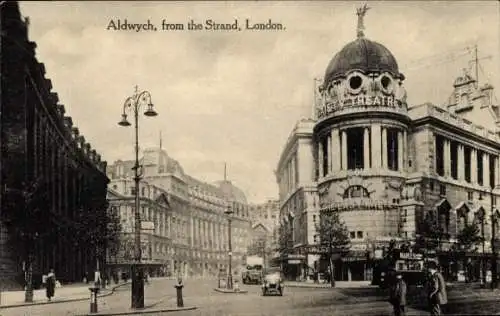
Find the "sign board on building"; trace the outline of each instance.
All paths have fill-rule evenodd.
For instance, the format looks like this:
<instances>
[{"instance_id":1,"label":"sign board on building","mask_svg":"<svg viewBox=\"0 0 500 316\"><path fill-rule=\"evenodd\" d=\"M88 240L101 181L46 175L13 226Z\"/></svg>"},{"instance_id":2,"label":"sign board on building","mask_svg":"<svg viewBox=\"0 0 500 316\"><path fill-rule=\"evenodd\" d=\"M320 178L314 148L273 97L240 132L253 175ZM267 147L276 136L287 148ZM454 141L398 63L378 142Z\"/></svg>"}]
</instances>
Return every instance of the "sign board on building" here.
<instances>
[{"instance_id":1,"label":"sign board on building","mask_svg":"<svg viewBox=\"0 0 500 316\"><path fill-rule=\"evenodd\" d=\"M297 260L295 259L293 260L288 260L288 264L300 264L301 262L301 260Z\"/></svg>"},{"instance_id":2,"label":"sign board on building","mask_svg":"<svg viewBox=\"0 0 500 316\"><path fill-rule=\"evenodd\" d=\"M374 257L375 259L379 259L383 258L383 250L381 249L376 249L374 252Z\"/></svg>"},{"instance_id":3,"label":"sign board on building","mask_svg":"<svg viewBox=\"0 0 500 316\"><path fill-rule=\"evenodd\" d=\"M399 259L421 259L423 258L422 254L410 253L406 253L400 253L399 257L401 258Z\"/></svg>"},{"instance_id":4,"label":"sign board on building","mask_svg":"<svg viewBox=\"0 0 500 316\"><path fill-rule=\"evenodd\" d=\"M155 227L154 222L148 221L142 221L141 224L141 230L154 231Z\"/></svg>"}]
</instances>

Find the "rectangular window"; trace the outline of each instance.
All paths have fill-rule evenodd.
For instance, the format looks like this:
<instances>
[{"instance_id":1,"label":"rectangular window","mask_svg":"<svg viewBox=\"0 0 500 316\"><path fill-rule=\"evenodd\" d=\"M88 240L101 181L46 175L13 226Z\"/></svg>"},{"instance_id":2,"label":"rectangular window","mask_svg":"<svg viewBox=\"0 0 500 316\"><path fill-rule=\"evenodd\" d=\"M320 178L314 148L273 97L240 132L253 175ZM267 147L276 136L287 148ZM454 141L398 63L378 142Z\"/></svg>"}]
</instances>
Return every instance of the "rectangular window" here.
<instances>
[{"instance_id":1,"label":"rectangular window","mask_svg":"<svg viewBox=\"0 0 500 316\"><path fill-rule=\"evenodd\" d=\"M430 191L434 191L434 184L433 180L430 180L429 183L429 187Z\"/></svg>"},{"instance_id":2,"label":"rectangular window","mask_svg":"<svg viewBox=\"0 0 500 316\"><path fill-rule=\"evenodd\" d=\"M483 185L484 181L483 176L483 157L484 153L478 150L476 159L477 161L477 177L478 183L479 185Z\"/></svg>"},{"instance_id":3,"label":"rectangular window","mask_svg":"<svg viewBox=\"0 0 500 316\"><path fill-rule=\"evenodd\" d=\"M332 158L328 157L328 142L329 138L328 137L324 137L322 140L323 156L323 162L322 160L323 166L323 175L321 176L325 176L327 175L329 170L328 165L328 160Z\"/></svg>"},{"instance_id":4,"label":"rectangular window","mask_svg":"<svg viewBox=\"0 0 500 316\"><path fill-rule=\"evenodd\" d=\"M363 169L364 167L364 128L352 128L347 130L346 135L347 133L347 164L348 170Z\"/></svg>"},{"instance_id":5,"label":"rectangular window","mask_svg":"<svg viewBox=\"0 0 500 316\"><path fill-rule=\"evenodd\" d=\"M363 237L363 232L361 231L357 231L357 237L358 239L362 239Z\"/></svg>"},{"instance_id":6,"label":"rectangular window","mask_svg":"<svg viewBox=\"0 0 500 316\"><path fill-rule=\"evenodd\" d=\"M131 195L135 195L136 193L135 187L132 187L130 190L131 194L130 192Z\"/></svg>"},{"instance_id":7,"label":"rectangular window","mask_svg":"<svg viewBox=\"0 0 500 316\"><path fill-rule=\"evenodd\" d=\"M470 191L466 194L468 194L468 201L472 201L473 199L473 193L474 192Z\"/></svg>"},{"instance_id":8,"label":"rectangular window","mask_svg":"<svg viewBox=\"0 0 500 316\"><path fill-rule=\"evenodd\" d=\"M446 186L441 184L440 187L440 194L441 196L445 196L446 194Z\"/></svg>"},{"instance_id":9,"label":"rectangular window","mask_svg":"<svg viewBox=\"0 0 500 316\"><path fill-rule=\"evenodd\" d=\"M316 222L316 215L313 215L313 222Z\"/></svg>"},{"instance_id":10,"label":"rectangular window","mask_svg":"<svg viewBox=\"0 0 500 316\"><path fill-rule=\"evenodd\" d=\"M497 156L495 156L489 155L489 167L490 175L489 173L490 181L490 185L491 187L495 187L496 186L495 177L496 172L495 163Z\"/></svg>"},{"instance_id":11,"label":"rectangular window","mask_svg":"<svg viewBox=\"0 0 500 316\"><path fill-rule=\"evenodd\" d=\"M450 144L450 155L451 160L450 164L451 168L451 175L453 179L458 179L458 143L455 141L451 141Z\"/></svg>"},{"instance_id":12,"label":"rectangular window","mask_svg":"<svg viewBox=\"0 0 500 316\"><path fill-rule=\"evenodd\" d=\"M466 146L464 146L464 158L465 178L466 182L470 183L471 181L471 148Z\"/></svg>"},{"instance_id":13,"label":"rectangular window","mask_svg":"<svg viewBox=\"0 0 500 316\"><path fill-rule=\"evenodd\" d=\"M389 170L392 170L396 171L399 169L398 162L398 130L389 128L388 130L387 128L387 156L388 162L387 160Z\"/></svg>"},{"instance_id":14,"label":"rectangular window","mask_svg":"<svg viewBox=\"0 0 500 316\"><path fill-rule=\"evenodd\" d=\"M351 231L350 234L350 239L355 239L356 235L354 231Z\"/></svg>"},{"instance_id":15,"label":"rectangular window","mask_svg":"<svg viewBox=\"0 0 500 316\"><path fill-rule=\"evenodd\" d=\"M444 176L444 139L441 135L436 135L435 138L435 152L436 158L435 156L436 169L436 173L441 176Z\"/></svg>"}]
</instances>

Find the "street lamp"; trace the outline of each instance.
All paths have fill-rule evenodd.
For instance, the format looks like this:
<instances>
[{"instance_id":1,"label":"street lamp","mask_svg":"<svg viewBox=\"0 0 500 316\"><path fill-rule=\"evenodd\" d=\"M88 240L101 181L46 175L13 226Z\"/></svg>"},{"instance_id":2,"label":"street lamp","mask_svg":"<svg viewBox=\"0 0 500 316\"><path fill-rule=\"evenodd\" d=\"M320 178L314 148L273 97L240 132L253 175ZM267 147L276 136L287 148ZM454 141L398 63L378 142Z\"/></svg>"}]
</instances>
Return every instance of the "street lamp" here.
<instances>
[{"instance_id":1,"label":"street lamp","mask_svg":"<svg viewBox=\"0 0 500 316\"><path fill-rule=\"evenodd\" d=\"M141 261L141 238L140 234L141 228L141 220L139 194L139 185L142 175L139 174L139 150L138 127L139 110L142 104L147 107L146 111L144 113L145 116L153 117L158 115L156 111L154 111L150 93L146 91L139 92L136 85L134 94L126 99L123 106L122 120L118 123L120 126L127 127L132 124L127 119L127 112L133 112L135 125L135 163L133 168L134 172L135 190L135 261L132 267L132 285L131 308L144 308L144 285L143 272L140 265Z\"/></svg>"},{"instance_id":2,"label":"street lamp","mask_svg":"<svg viewBox=\"0 0 500 316\"><path fill-rule=\"evenodd\" d=\"M497 277L498 279L497 272L497 251L495 243L496 241L495 234L496 236L496 226L498 222L498 210L495 209L493 193L493 186L491 186L490 189L491 216L492 233L491 236L491 248L492 252L491 265L491 275L492 273L491 288L496 290L498 283Z\"/></svg>"},{"instance_id":3,"label":"street lamp","mask_svg":"<svg viewBox=\"0 0 500 316\"><path fill-rule=\"evenodd\" d=\"M232 221L231 216L233 213L231 206L228 206L228 207L224 213L229 216L228 217L228 265L229 265L226 288L229 289L233 289L232 272L232 248L231 235L231 231Z\"/></svg>"}]
</instances>

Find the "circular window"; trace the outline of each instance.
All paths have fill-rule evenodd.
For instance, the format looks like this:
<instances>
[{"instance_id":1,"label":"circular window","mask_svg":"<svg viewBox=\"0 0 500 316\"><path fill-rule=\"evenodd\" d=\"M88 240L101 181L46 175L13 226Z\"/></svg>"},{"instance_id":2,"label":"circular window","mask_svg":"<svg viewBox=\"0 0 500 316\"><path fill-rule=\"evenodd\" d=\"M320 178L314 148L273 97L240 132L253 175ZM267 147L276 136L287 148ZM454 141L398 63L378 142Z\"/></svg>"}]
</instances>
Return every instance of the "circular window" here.
<instances>
[{"instance_id":1,"label":"circular window","mask_svg":"<svg viewBox=\"0 0 500 316\"><path fill-rule=\"evenodd\" d=\"M349 80L349 85L352 90L357 90L361 87L362 83L362 78L360 76L356 75L354 76L352 76Z\"/></svg>"},{"instance_id":2,"label":"circular window","mask_svg":"<svg viewBox=\"0 0 500 316\"><path fill-rule=\"evenodd\" d=\"M393 86L393 82L391 78L389 76L385 75L383 75L382 77L381 75L380 83L384 92L389 93L393 92L392 91Z\"/></svg>"}]
</instances>

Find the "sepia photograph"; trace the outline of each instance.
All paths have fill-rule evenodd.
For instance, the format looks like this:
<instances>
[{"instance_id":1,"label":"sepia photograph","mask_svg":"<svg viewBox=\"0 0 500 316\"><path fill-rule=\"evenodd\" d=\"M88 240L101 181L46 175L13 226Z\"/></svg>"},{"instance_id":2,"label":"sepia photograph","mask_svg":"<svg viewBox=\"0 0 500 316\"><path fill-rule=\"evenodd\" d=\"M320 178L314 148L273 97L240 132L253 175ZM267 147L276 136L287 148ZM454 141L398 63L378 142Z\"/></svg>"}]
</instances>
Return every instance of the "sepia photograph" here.
<instances>
[{"instance_id":1,"label":"sepia photograph","mask_svg":"<svg viewBox=\"0 0 500 316\"><path fill-rule=\"evenodd\" d=\"M496 90L500 83L500 1L181 1L0 1L0 316L167 315L192 316L301 316L500 315L500 104Z\"/></svg>"}]
</instances>

